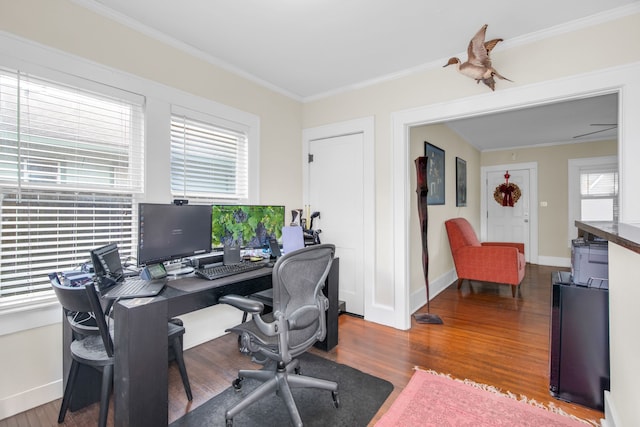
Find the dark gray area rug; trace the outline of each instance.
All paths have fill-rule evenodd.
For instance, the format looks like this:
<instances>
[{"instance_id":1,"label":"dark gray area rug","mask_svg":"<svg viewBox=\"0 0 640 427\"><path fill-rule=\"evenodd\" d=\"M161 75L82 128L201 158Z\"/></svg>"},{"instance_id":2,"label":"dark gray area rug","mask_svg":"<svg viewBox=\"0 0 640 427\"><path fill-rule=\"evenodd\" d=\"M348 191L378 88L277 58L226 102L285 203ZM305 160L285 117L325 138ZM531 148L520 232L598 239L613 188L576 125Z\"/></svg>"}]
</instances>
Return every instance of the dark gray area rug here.
<instances>
[{"instance_id":1,"label":"dark gray area rug","mask_svg":"<svg viewBox=\"0 0 640 427\"><path fill-rule=\"evenodd\" d=\"M333 362L311 354L307 353L300 356L301 374L338 382L340 407L335 409L330 391L314 389L292 389L292 393L305 426L347 426L351 427L366 426L370 422L393 389L393 385L388 381L369 375L351 367ZM244 379L240 393L231 387L171 424L170 427L225 426L225 412L262 383L252 379ZM290 417L283 401L275 393L255 403L233 419L233 427L254 426L284 426L291 425Z\"/></svg>"}]
</instances>

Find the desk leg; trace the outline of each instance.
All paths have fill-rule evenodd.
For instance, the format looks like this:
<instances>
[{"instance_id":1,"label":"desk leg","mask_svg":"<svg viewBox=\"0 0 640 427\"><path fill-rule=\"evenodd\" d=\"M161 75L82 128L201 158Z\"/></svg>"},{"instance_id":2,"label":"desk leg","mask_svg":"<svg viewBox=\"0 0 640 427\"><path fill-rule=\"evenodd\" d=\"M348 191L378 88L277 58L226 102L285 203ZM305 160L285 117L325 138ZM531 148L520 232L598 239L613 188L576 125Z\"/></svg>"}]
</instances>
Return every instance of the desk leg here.
<instances>
[{"instance_id":1,"label":"desk leg","mask_svg":"<svg viewBox=\"0 0 640 427\"><path fill-rule=\"evenodd\" d=\"M167 301L162 298L145 298L143 299L123 300L115 305L115 332L114 341L115 351L114 396L115 427L168 426L168 370Z\"/></svg>"}]
</instances>

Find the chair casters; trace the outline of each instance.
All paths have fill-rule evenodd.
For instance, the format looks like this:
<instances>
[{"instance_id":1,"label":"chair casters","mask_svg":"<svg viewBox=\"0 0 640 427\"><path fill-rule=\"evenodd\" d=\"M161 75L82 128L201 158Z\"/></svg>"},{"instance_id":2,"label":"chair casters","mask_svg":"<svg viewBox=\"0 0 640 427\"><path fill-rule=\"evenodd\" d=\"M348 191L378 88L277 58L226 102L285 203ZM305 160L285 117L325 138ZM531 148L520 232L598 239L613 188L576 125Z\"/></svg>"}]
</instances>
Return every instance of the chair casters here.
<instances>
[{"instance_id":1,"label":"chair casters","mask_svg":"<svg viewBox=\"0 0 640 427\"><path fill-rule=\"evenodd\" d=\"M239 392L242 388L242 382L244 379L243 377L239 377L232 381L232 385L234 389L234 391Z\"/></svg>"}]
</instances>

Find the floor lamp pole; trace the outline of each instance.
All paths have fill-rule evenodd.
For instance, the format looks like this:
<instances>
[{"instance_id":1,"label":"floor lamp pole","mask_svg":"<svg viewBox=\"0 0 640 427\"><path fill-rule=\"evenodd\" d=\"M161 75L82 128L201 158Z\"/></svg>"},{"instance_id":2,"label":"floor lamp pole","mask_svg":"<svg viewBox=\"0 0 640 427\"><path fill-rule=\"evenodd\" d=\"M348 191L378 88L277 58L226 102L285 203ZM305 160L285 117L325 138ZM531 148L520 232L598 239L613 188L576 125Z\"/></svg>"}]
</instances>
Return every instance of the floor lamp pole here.
<instances>
[{"instance_id":1,"label":"floor lamp pole","mask_svg":"<svg viewBox=\"0 0 640 427\"><path fill-rule=\"evenodd\" d=\"M426 288L427 304L427 313L415 313L414 317L417 323L432 324L442 324L443 322L439 316L430 313L430 302L428 274L428 265L429 261L427 243L427 229L428 221L427 202L428 188L427 175L428 157L417 157L415 161L417 180L417 201L421 233L422 251L422 262Z\"/></svg>"}]
</instances>

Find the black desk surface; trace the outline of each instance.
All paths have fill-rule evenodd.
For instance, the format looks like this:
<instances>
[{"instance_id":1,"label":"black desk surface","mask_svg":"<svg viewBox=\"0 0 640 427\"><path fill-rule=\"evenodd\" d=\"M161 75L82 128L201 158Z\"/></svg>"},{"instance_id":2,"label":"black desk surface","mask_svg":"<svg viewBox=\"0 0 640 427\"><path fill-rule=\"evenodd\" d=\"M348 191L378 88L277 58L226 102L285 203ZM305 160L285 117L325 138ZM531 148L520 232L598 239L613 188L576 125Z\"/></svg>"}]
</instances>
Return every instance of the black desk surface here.
<instances>
[{"instance_id":1,"label":"black desk surface","mask_svg":"<svg viewBox=\"0 0 640 427\"><path fill-rule=\"evenodd\" d=\"M172 317L191 312L217 304L220 297L229 294L237 294L246 296L272 287L272 268L264 268L246 272L214 280L208 280L192 275L169 280L165 288L159 297L168 300L168 316Z\"/></svg>"}]
</instances>

